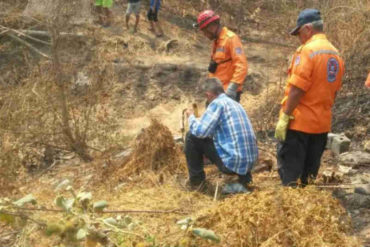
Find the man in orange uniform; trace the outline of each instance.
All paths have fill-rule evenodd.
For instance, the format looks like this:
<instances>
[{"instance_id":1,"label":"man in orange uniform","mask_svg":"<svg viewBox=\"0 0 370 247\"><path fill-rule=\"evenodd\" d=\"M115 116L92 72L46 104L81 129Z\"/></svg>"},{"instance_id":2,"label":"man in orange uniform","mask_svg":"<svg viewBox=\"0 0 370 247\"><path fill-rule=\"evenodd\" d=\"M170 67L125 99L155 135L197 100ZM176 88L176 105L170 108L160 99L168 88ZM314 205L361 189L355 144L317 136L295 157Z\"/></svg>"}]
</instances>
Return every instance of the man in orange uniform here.
<instances>
[{"instance_id":1,"label":"man in orange uniform","mask_svg":"<svg viewBox=\"0 0 370 247\"><path fill-rule=\"evenodd\" d=\"M308 183L309 178L315 179L318 173L320 166L320 162L327 140L327 135L331 128L332 111L331 110L337 93L341 86L342 78L344 71L344 63L337 50L327 39L323 31L323 22L319 11L315 9L305 9L299 15L296 28L292 30L291 35L298 36L302 45L297 49L294 55L288 71L288 79L279 119L276 129L275 136L279 141L277 153L278 159L279 174L283 184L284 185L296 186L299 178L303 186Z\"/></svg>"},{"instance_id":2,"label":"man in orange uniform","mask_svg":"<svg viewBox=\"0 0 370 247\"><path fill-rule=\"evenodd\" d=\"M208 77L217 77L222 83L225 91L228 96L239 102L242 90L242 86L246 77L248 68L246 57L244 53L240 38L226 27L222 27L220 23L220 17L211 10L205 10L199 14L196 25L203 33L207 38L213 41L213 46L210 65L208 69L210 73Z\"/></svg>"},{"instance_id":3,"label":"man in orange uniform","mask_svg":"<svg viewBox=\"0 0 370 247\"><path fill-rule=\"evenodd\" d=\"M368 88L370 88L370 71L367 78L367 79L365 83L365 86Z\"/></svg>"}]
</instances>

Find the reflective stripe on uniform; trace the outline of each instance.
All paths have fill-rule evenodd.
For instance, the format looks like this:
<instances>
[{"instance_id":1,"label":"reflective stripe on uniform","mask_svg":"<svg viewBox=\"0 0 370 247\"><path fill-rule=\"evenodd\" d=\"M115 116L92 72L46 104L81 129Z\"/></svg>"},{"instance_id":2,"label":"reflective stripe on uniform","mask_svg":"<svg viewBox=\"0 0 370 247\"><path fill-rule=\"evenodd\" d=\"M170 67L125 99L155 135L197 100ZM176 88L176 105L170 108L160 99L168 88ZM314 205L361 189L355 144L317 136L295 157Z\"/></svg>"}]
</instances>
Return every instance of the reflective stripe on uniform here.
<instances>
[{"instance_id":1,"label":"reflective stripe on uniform","mask_svg":"<svg viewBox=\"0 0 370 247\"><path fill-rule=\"evenodd\" d=\"M320 50L313 52L308 56L312 59L314 56L319 55L324 55L322 54L329 55L339 55L338 52L331 50Z\"/></svg>"}]
</instances>

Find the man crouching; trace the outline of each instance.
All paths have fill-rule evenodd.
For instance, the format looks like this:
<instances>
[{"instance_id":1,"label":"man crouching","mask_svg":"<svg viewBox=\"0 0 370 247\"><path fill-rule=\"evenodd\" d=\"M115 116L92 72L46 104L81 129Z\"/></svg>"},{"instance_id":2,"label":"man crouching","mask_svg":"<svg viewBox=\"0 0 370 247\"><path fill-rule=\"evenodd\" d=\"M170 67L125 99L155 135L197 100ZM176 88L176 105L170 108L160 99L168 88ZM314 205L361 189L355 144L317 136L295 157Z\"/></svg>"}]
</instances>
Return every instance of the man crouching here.
<instances>
[{"instance_id":1,"label":"man crouching","mask_svg":"<svg viewBox=\"0 0 370 247\"><path fill-rule=\"evenodd\" d=\"M212 163L216 165L221 172L228 174L234 174L238 175L239 188L241 185L243 190L237 189L241 192L247 192L245 186L252 181L251 170L256 162L258 157L258 151L256 139L251 123L245 111L241 105L227 96L219 79L215 78L209 78L203 85L203 90L209 104L204 114L200 119L196 119L191 109L186 111L189 123L189 131L187 134L185 144L185 152L189 175L188 185L192 190L199 189L205 182L205 176L203 159L203 155L207 157Z\"/></svg>"}]
</instances>

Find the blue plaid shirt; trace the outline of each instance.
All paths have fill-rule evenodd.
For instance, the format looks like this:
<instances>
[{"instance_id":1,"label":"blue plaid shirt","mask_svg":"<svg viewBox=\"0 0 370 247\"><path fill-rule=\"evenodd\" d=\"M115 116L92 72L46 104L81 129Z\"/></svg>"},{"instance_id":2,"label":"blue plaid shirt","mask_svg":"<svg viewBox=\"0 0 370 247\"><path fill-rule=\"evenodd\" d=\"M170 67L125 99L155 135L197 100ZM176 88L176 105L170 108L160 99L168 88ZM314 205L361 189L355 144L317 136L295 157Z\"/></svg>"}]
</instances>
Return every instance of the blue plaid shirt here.
<instances>
[{"instance_id":1,"label":"blue plaid shirt","mask_svg":"<svg viewBox=\"0 0 370 247\"><path fill-rule=\"evenodd\" d=\"M255 134L249 119L245 111L241 105L224 94L221 94L211 102L201 119L197 120L193 114L189 118L189 127L191 134L192 134L199 138L205 138L212 137L218 154L227 168L237 174L244 175L252 169L258 157L258 151Z\"/></svg>"}]
</instances>

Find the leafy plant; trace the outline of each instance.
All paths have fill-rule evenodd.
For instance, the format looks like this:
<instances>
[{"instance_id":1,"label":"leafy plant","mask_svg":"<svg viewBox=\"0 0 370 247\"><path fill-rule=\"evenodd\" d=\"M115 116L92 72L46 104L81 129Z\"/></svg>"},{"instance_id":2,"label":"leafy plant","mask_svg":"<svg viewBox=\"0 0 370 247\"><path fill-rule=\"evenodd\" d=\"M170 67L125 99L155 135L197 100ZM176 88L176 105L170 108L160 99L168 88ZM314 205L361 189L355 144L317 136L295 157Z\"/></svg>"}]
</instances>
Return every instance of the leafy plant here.
<instances>
[{"instance_id":1,"label":"leafy plant","mask_svg":"<svg viewBox=\"0 0 370 247\"><path fill-rule=\"evenodd\" d=\"M17 228L22 227L29 221L37 224L44 232L46 236L59 236L60 243L65 246L81 246L81 242L85 242L86 246L95 246L99 243L103 246L117 246L115 239L109 237L108 232L117 236L121 236L121 239L127 239L132 236L138 237L141 239L146 239L146 237L134 232L139 223L135 221L129 216L103 217L104 210L109 204L105 201L93 201L93 197L91 192L81 191L77 193L69 184L69 181L63 180L56 188L56 196L53 203L60 209L45 209L45 211L49 210L59 212L58 217L46 220L34 218L33 215L26 214L27 210L34 209L42 212L43 208L23 208L27 205L35 205L37 201L35 197L31 194L13 202L12 200L6 198L0 199L0 221ZM66 196L66 193L70 193L71 197Z\"/></svg>"}]
</instances>

